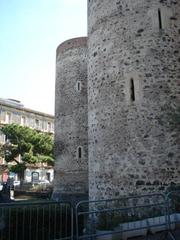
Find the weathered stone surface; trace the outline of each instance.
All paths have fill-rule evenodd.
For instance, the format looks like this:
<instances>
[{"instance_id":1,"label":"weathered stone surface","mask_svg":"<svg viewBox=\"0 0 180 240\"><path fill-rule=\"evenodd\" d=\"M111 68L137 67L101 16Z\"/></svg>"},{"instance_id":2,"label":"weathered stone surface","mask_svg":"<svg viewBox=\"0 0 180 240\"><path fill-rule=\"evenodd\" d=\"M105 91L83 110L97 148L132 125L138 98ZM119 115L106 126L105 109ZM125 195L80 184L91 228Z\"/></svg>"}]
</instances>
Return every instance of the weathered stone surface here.
<instances>
[{"instance_id":1,"label":"weathered stone surface","mask_svg":"<svg viewBox=\"0 0 180 240\"><path fill-rule=\"evenodd\" d=\"M63 43L57 48L56 65L56 88L55 111L55 154L56 158L55 169L55 177L54 198L67 199L67 196L80 196L88 194L88 168L87 170L88 153L87 118L87 43L87 39L83 37L69 40ZM81 147L81 153L79 158L78 151L78 147Z\"/></svg>"},{"instance_id":2,"label":"weathered stone surface","mask_svg":"<svg viewBox=\"0 0 180 240\"><path fill-rule=\"evenodd\" d=\"M180 179L178 170L180 153L177 129L172 130L169 123L170 119L169 112L180 104L179 86L180 66L179 62L180 52L180 2L169 0L164 1L148 0L88 0L88 48L89 52L88 65L88 102L89 142L89 193L90 199L106 198L121 195L133 193L152 192L165 187L172 182L177 183Z\"/></svg>"},{"instance_id":3,"label":"weathered stone surface","mask_svg":"<svg viewBox=\"0 0 180 240\"><path fill-rule=\"evenodd\" d=\"M81 38L69 40L60 45L57 50L56 91L56 116L55 129L56 163L55 169L56 173L55 192L65 196L75 196L87 193L88 175L89 173L89 199L111 198L125 195L151 192L164 191L170 183L175 184L180 181L180 150L179 127L173 125L172 112L176 110L180 102L180 2L175 0L110 0L88 0L88 52L86 45L86 38ZM82 159L77 158L78 146L83 146L83 155ZM82 85L82 90L76 91L79 87L78 82ZM87 71L88 73L88 85L87 82Z\"/></svg>"}]
</instances>

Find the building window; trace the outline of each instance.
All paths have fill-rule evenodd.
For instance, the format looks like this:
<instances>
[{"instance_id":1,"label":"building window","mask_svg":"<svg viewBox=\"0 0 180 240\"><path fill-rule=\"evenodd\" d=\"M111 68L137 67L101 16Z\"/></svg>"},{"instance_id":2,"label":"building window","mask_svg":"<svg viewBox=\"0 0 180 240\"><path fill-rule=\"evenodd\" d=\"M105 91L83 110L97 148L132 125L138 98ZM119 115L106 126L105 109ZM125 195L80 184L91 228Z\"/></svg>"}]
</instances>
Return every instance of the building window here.
<instances>
[{"instance_id":1,"label":"building window","mask_svg":"<svg viewBox=\"0 0 180 240\"><path fill-rule=\"evenodd\" d=\"M51 123L49 121L47 124L47 131L50 132L51 132Z\"/></svg>"},{"instance_id":2,"label":"building window","mask_svg":"<svg viewBox=\"0 0 180 240\"><path fill-rule=\"evenodd\" d=\"M38 130L39 126L39 120L37 119L35 119L35 128L37 128Z\"/></svg>"},{"instance_id":3,"label":"building window","mask_svg":"<svg viewBox=\"0 0 180 240\"><path fill-rule=\"evenodd\" d=\"M11 114L10 113L6 113L5 118L5 123L9 124L11 121Z\"/></svg>"},{"instance_id":4,"label":"building window","mask_svg":"<svg viewBox=\"0 0 180 240\"><path fill-rule=\"evenodd\" d=\"M81 92L82 86L81 85L81 81L77 81L76 86L76 88L77 92Z\"/></svg>"},{"instance_id":5,"label":"building window","mask_svg":"<svg viewBox=\"0 0 180 240\"><path fill-rule=\"evenodd\" d=\"M54 131L54 124L52 123L51 127L51 131L55 132Z\"/></svg>"},{"instance_id":6,"label":"building window","mask_svg":"<svg viewBox=\"0 0 180 240\"><path fill-rule=\"evenodd\" d=\"M125 79L125 86L124 91L125 99L128 104L139 104L141 103L143 91L142 90L142 81L144 77L144 75L142 73L135 71L127 73L126 72Z\"/></svg>"},{"instance_id":7,"label":"building window","mask_svg":"<svg viewBox=\"0 0 180 240\"><path fill-rule=\"evenodd\" d=\"M81 159L82 157L83 149L80 145L77 149L77 155L78 159Z\"/></svg>"},{"instance_id":8,"label":"building window","mask_svg":"<svg viewBox=\"0 0 180 240\"><path fill-rule=\"evenodd\" d=\"M49 172L46 172L46 178L49 182L51 179L51 177Z\"/></svg>"},{"instance_id":9,"label":"building window","mask_svg":"<svg viewBox=\"0 0 180 240\"><path fill-rule=\"evenodd\" d=\"M159 25L159 29L162 29L162 20L161 11L162 10L158 9L158 15Z\"/></svg>"},{"instance_id":10,"label":"building window","mask_svg":"<svg viewBox=\"0 0 180 240\"><path fill-rule=\"evenodd\" d=\"M26 120L24 116L22 116L21 119L21 126L25 126Z\"/></svg>"},{"instance_id":11,"label":"building window","mask_svg":"<svg viewBox=\"0 0 180 240\"><path fill-rule=\"evenodd\" d=\"M135 91L134 84L134 80L132 77L130 80L130 95L131 101L135 101Z\"/></svg>"},{"instance_id":12,"label":"building window","mask_svg":"<svg viewBox=\"0 0 180 240\"><path fill-rule=\"evenodd\" d=\"M32 177L32 182L34 183L35 181L35 183L39 181L39 173L37 172L32 172L31 179Z\"/></svg>"}]
</instances>

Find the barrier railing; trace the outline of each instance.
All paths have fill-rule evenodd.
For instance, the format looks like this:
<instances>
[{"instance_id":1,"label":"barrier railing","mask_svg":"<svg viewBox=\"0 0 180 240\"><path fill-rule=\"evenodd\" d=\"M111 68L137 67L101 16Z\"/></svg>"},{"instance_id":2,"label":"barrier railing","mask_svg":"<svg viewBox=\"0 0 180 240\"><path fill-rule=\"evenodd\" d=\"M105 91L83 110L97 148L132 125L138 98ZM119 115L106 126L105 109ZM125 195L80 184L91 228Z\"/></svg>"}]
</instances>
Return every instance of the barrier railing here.
<instances>
[{"instance_id":1,"label":"barrier railing","mask_svg":"<svg viewBox=\"0 0 180 240\"><path fill-rule=\"evenodd\" d=\"M168 209L168 217L169 233L171 237L172 240L173 240L180 239L176 237L171 230L172 228L172 224L175 229L180 228L180 190L176 190L176 191L169 192L166 196L167 203Z\"/></svg>"},{"instance_id":2,"label":"barrier railing","mask_svg":"<svg viewBox=\"0 0 180 240\"><path fill-rule=\"evenodd\" d=\"M136 196L124 197L116 199L109 199L93 201L82 201L76 204L74 211L70 203L66 202L45 201L37 202L17 202L0 204L0 240L66 240L81 239L112 240L126 239L130 237L143 236L147 236L149 232L152 234L158 232L168 233L169 239L173 240L177 240L177 234L172 231L180 227L180 191L173 191L166 195L162 194L151 194ZM76 218L76 225L74 229L73 223L74 215Z\"/></svg>"},{"instance_id":3,"label":"barrier railing","mask_svg":"<svg viewBox=\"0 0 180 240\"><path fill-rule=\"evenodd\" d=\"M168 222L168 211L167 206L166 199L165 195L161 194L148 194L146 195L127 197L117 199L113 199L93 201L83 201L79 202L76 206L76 239L91 239L92 237L95 239L119 239L125 239L129 237L141 236L145 236L149 232L154 233L160 231L168 230L169 227Z\"/></svg>"},{"instance_id":4,"label":"barrier railing","mask_svg":"<svg viewBox=\"0 0 180 240\"><path fill-rule=\"evenodd\" d=\"M70 203L64 202L42 201L44 202L21 202L5 204L0 204L0 239L3 240L50 240L50 239L54 240L58 239L67 240L73 239L73 211Z\"/></svg>"}]
</instances>

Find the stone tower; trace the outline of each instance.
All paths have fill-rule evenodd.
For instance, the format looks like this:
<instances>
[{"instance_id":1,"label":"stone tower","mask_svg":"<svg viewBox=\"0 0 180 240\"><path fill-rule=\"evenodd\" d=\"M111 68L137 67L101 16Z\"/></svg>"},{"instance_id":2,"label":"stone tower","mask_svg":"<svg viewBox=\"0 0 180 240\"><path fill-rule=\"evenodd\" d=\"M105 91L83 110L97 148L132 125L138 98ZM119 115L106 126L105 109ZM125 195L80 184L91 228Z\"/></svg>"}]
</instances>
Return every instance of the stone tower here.
<instances>
[{"instance_id":1,"label":"stone tower","mask_svg":"<svg viewBox=\"0 0 180 240\"><path fill-rule=\"evenodd\" d=\"M89 156L89 191L90 199L96 199L112 197L133 193L151 192L164 189L169 183L178 183L180 168L180 152L177 126L173 125L173 116L180 101L179 89L180 73L180 0L88 0L88 48L89 52L88 65L88 92Z\"/></svg>"},{"instance_id":2,"label":"stone tower","mask_svg":"<svg viewBox=\"0 0 180 240\"><path fill-rule=\"evenodd\" d=\"M56 158L55 169L55 182L53 198L64 199L73 201L81 198L87 197L88 191L88 171L87 166L88 158L87 147L88 149L87 139L88 141L87 134L87 79L87 38L85 37L71 39L60 44L56 53L56 77L55 110L55 154Z\"/></svg>"}]
</instances>

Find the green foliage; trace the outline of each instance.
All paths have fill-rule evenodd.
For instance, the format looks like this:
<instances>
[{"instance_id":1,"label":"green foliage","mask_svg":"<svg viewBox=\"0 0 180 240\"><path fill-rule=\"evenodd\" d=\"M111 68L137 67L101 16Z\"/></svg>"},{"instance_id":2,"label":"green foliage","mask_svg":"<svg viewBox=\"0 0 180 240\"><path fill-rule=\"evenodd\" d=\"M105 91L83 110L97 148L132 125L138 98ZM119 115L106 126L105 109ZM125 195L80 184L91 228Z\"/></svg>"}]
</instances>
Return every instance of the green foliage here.
<instances>
[{"instance_id":1,"label":"green foliage","mask_svg":"<svg viewBox=\"0 0 180 240\"><path fill-rule=\"evenodd\" d=\"M9 167L9 170L12 172L19 173L19 174L23 173L26 168L25 163L18 163L20 164L13 165Z\"/></svg>"},{"instance_id":2,"label":"green foliage","mask_svg":"<svg viewBox=\"0 0 180 240\"><path fill-rule=\"evenodd\" d=\"M9 124L11 125L6 125L1 128L2 133L6 135L6 138L9 140L3 146L3 150L5 157L6 161L9 162L15 161L19 166L18 167L13 166L14 170L17 170L14 172L19 172L21 168L25 168L25 164L27 163L31 163L33 164L41 162L46 162L51 165L53 165L54 158L53 153L53 140L52 136L46 133L42 133L32 129L28 127L23 127L19 125L15 124ZM17 159L20 154L23 162L21 165Z\"/></svg>"},{"instance_id":3,"label":"green foliage","mask_svg":"<svg viewBox=\"0 0 180 240\"><path fill-rule=\"evenodd\" d=\"M0 157L4 157L4 148L2 144L0 144Z\"/></svg>"}]
</instances>

